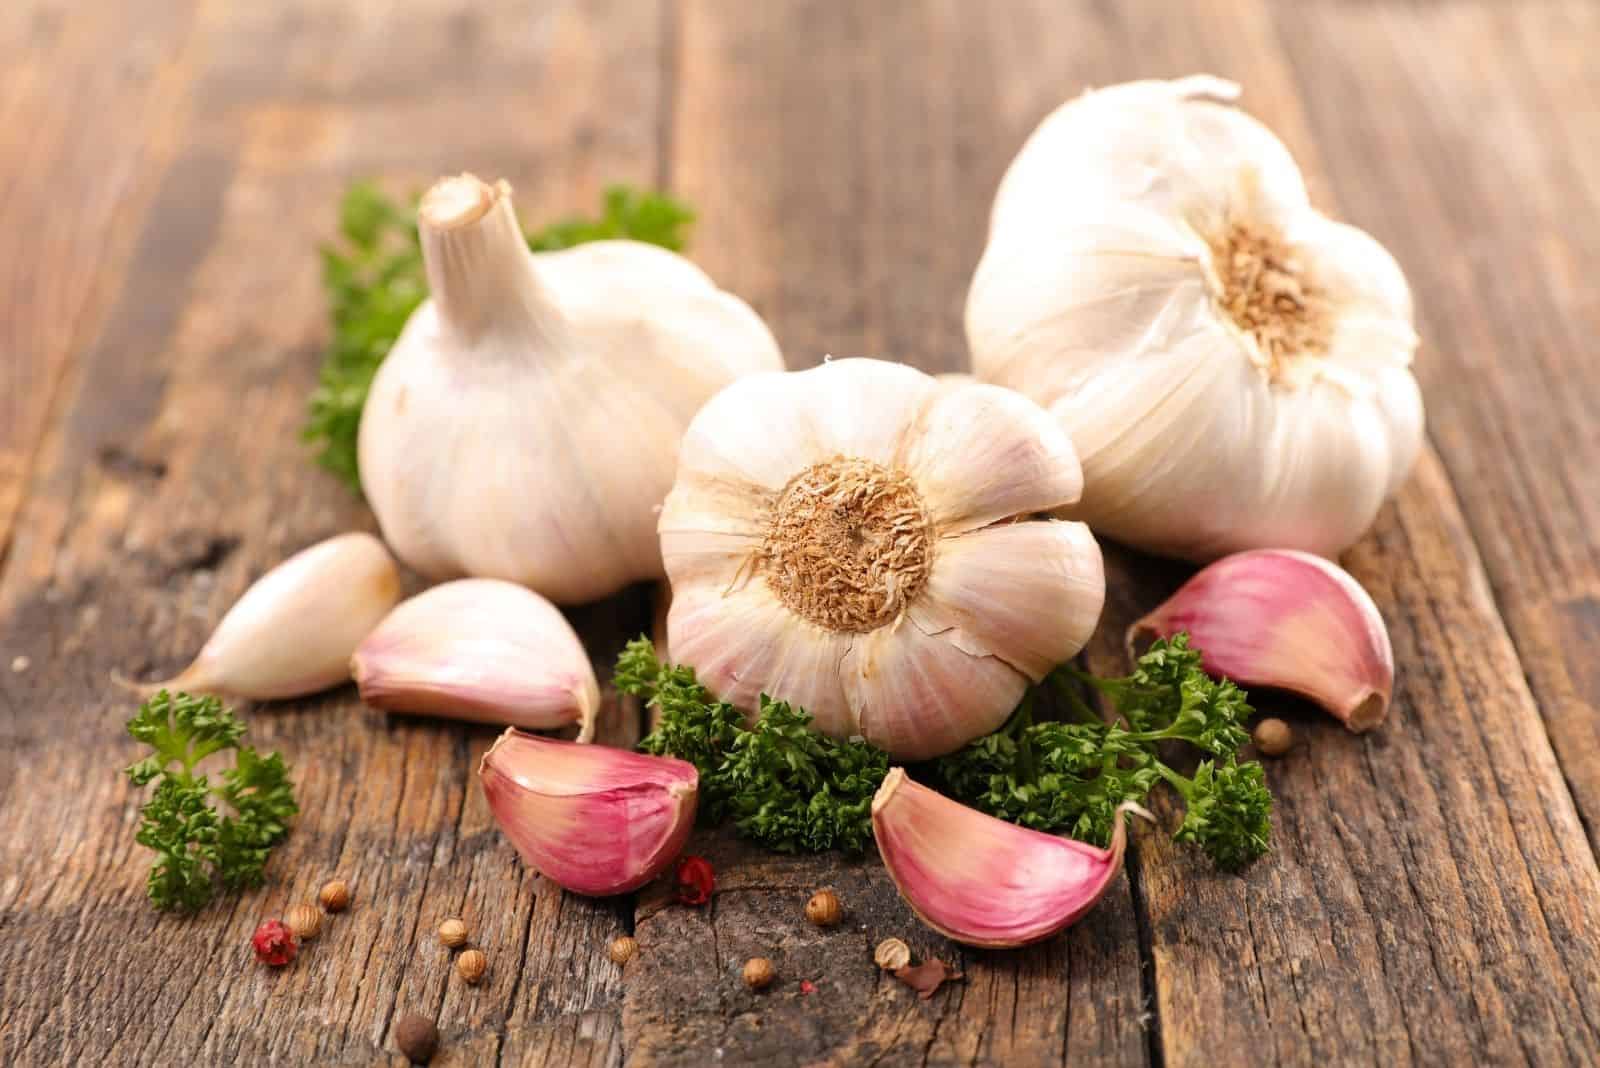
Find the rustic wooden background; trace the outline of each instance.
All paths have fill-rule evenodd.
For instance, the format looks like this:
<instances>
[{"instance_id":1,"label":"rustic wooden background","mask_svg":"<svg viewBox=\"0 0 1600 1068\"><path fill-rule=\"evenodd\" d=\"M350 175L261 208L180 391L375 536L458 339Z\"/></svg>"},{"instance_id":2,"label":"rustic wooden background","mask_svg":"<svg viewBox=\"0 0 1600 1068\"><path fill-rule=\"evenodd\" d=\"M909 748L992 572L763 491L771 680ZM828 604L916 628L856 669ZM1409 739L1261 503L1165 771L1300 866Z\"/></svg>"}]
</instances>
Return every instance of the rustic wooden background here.
<instances>
[{"instance_id":1,"label":"rustic wooden background","mask_svg":"<svg viewBox=\"0 0 1600 1068\"><path fill-rule=\"evenodd\" d=\"M0 1063L357 1064L393 1058L391 1024L405 1010L438 1014L448 1063L639 1065L1591 1063L1600 1058L1600 431L1600 288L1600 6L1578 0L1006 2L283 0L274 3L9 1L0 5L0 953ZM876 862L761 857L721 837L701 842L722 876L713 908L571 898L527 873L492 824L472 771L493 732L372 713L350 691L248 711L253 736L294 762L304 814L259 891L223 900L194 919L155 915L143 897L148 854L131 840L140 799L118 772L136 751L121 731L132 704L108 679L177 669L246 584L297 547L373 520L341 486L312 467L296 435L326 333L315 251L350 180L376 174L403 191L459 167L511 178L530 222L593 206L607 181L667 186L701 210L692 256L766 315L794 367L831 353L891 355L937 371L965 365L960 312L998 175L1040 116L1087 85L1199 71L1229 76L1304 162L1317 200L1377 234L1406 266L1418 296L1431 451L1346 564L1375 596L1392 629L1401 679L1391 722L1360 738L1290 705L1306 743L1269 771L1277 801L1275 853L1238 879L1146 830L1106 902L1068 935L1019 953L962 952L914 923ZM356 904L283 973L250 961L249 932L337 872L353 884ZM927 1003L875 972L869 947L891 933L958 962L968 976ZM1183 570L1115 551L1107 636L1182 580ZM575 613L601 665L650 619L642 590ZM456 982L432 929L462 914L492 963L481 987ZM822 884L838 888L850 922L824 934L799 919L803 900ZM783 981L765 996L744 991L736 969L757 952L776 959ZM610 701L604 740L632 742L639 713ZM642 946L625 971L602 952L624 930ZM1104 635L1088 659L1115 671L1121 658Z\"/></svg>"}]
</instances>

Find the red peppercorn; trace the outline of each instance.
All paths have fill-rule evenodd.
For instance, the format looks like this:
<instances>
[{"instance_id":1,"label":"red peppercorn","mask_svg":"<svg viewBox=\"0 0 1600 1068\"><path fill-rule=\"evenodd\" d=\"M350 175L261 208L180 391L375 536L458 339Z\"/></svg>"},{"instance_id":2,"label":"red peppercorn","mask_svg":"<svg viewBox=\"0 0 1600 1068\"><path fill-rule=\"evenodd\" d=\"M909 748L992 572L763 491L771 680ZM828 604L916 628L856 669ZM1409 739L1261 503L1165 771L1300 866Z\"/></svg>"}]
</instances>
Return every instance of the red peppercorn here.
<instances>
[{"instance_id":1,"label":"red peppercorn","mask_svg":"<svg viewBox=\"0 0 1600 1068\"><path fill-rule=\"evenodd\" d=\"M277 920L269 920L261 924L256 930L252 938L252 943L256 957L261 962L275 967L286 965L295 958L297 951L297 943L291 930L283 923Z\"/></svg>"},{"instance_id":2,"label":"red peppercorn","mask_svg":"<svg viewBox=\"0 0 1600 1068\"><path fill-rule=\"evenodd\" d=\"M814 983L809 980L800 980L799 988L802 995L808 995L814 992L816 988Z\"/></svg>"},{"instance_id":3,"label":"red peppercorn","mask_svg":"<svg viewBox=\"0 0 1600 1068\"><path fill-rule=\"evenodd\" d=\"M683 905L698 906L706 904L710 899L714 886L714 871L710 863L700 856L686 856L680 862L676 870L676 882L677 900Z\"/></svg>"}]
</instances>

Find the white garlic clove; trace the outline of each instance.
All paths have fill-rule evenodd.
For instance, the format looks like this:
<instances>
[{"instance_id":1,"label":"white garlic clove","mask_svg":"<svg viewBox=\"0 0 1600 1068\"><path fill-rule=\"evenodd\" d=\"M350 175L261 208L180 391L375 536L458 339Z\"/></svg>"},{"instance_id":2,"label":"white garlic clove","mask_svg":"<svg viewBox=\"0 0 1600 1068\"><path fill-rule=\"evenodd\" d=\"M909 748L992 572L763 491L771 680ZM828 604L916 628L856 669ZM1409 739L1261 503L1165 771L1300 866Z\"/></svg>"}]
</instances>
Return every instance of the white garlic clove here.
<instances>
[{"instance_id":1,"label":"white garlic clove","mask_svg":"<svg viewBox=\"0 0 1600 1068\"><path fill-rule=\"evenodd\" d=\"M295 554L256 581L225 615L192 664L175 678L146 687L264 700L302 696L340 684L348 678L349 659L359 643L399 601L400 584L395 562L378 538L364 532L336 536Z\"/></svg>"},{"instance_id":2,"label":"white garlic clove","mask_svg":"<svg viewBox=\"0 0 1600 1068\"><path fill-rule=\"evenodd\" d=\"M681 852L693 827L699 779L695 766L684 761L595 745L585 745L528 735L510 727L483 757L478 773L493 816L526 863L568 891L591 896L607 896L632 891L666 870Z\"/></svg>"},{"instance_id":3,"label":"white garlic clove","mask_svg":"<svg viewBox=\"0 0 1600 1068\"><path fill-rule=\"evenodd\" d=\"M939 541L937 562L924 596L908 609L909 619L923 629L946 640L974 657L996 657L1036 681L1077 654L1094 634L1106 596L1102 554L1089 529L1082 523L1047 521L997 525Z\"/></svg>"},{"instance_id":4,"label":"white garlic clove","mask_svg":"<svg viewBox=\"0 0 1600 1068\"><path fill-rule=\"evenodd\" d=\"M495 579L465 579L439 585L399 605L363 641L350 662L351 672L367 705L387 711L426 714L540 730L580 725L579 742L591 739L600 691L590 660L574 630L554 604L525 587Z\"/></svg>"},{"instance_id":5,"label":"white garlic clove","mask_svg":"<svg viewBox=\"0 0 1600 1068\"><path fill-rule=\"evenodd\" d=\"M1394 675L1393 653L1383 619L1372 599L1346 571L1319 557L1291 550L1251 550L1226 557L1199 571L1163 604L1128 629L1129 646L1143 639L1168 637L1186 630L1193 646L1202 652L1204 670L1246 686L1282 689L1310 699L1358 733L1379 726L1387 716Z\"/></svg>"},{"instance_id":6,"label":"white garlic clove","mask_svg":"<svg viewBox=\"0 0 1600 1068\"><path fill-rule=\"evenodd\" d=\"M647 244L625 241L594 242L559 252L529 252L506 188L463 175L438 182L419 205L419 233L432 296L412 316L376 376L361 421L359 449L361 480L386 537L402 559L429 578L488 577L519 582L562 604L589 601L662 574L655 511L672 483L679 441L694 412L718 389L743 374L783 367L776 343L756 313L684 258Z\"/></svg>"},{"instance_id":7,"label":"white garlic clove","mask_svg":"<svg viewBox=\"0 0 1600 1068\"><path fill-rule=\"evenodd\" d=\"M1126 842L1123 811L1144 811L1131 803L1119 809L1109 849L1019 827L971 809L907 778L903 768L891 768L872 803L873 830L880 854L900 893L925 924L955 941L977 947L1008 948L1036 943L1072 925L1099 901L1122 866Z\"/></svg>"}]
</instances>

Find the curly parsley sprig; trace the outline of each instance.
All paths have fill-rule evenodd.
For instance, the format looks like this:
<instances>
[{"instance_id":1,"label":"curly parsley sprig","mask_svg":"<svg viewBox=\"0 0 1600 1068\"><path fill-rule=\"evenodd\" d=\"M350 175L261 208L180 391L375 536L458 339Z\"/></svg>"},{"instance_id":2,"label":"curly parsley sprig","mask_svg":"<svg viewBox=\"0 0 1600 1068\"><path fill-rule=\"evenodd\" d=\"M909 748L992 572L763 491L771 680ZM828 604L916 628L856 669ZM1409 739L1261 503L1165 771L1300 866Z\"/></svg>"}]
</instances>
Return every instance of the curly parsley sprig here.
<instances>
[{"instance_id":1,"label":"curly parsley sprig","mask_svg":"<svg viewBox=\"0 0 1600 1068\"><path fill-rule=\"evenodd\" d=\"M1174 839L1194 843L1223 869L1236 870L1270 849L1271 798L1259 763L1238 763L1237 754L1249 737L1244 725L1252 711L1243 692L1230 681L1209 679L1202 670L1200 655L1183 634L1151 646L1125 678L1102 679L1065 664L1027 694L1006 726L931 764L925 776L950 795L1009 822L1107 844L1119 804L1143 801L1163 781L1183 798L1187 814ZM861 740L838 741L810 731L808 713L762 696L760 715L751 726L733 705L716 700L687 666L663 664L648 639L631 642L617 662L617 688L645 699L661 712L658 726L640 745L647 752L673 755L695 764L701 776L702 818L710 824L732 819L739 833L783 852L865 849L871 838L870 802L888 769L888 757ZM1034 709L1043 688L1055 691L1078 716L1075 722L1034 722ZM1191 776L1184 775L1162 758L1162 747L1177 741L1208 754ZM1108 723L1083 700L1080 683L1100 691L1117 712Z\"/></svg>"},{"instance_id":2,"label":"curly parsley sprig","mask_svg":"<svg viewBox=\"0 0 1600 1068\"><path fill-rule=\"evenodd\" d=\"M374 376L411 314L428 294L413 204L391 198L372 182L352 185L340 205L340 245L322 248L323 281L328 294L332 331L318 383L310 397L302 438L315 448L317 462L360 492L357 439L361 414ZM681 251L694 216L689 207L666 195L619 185L607 188L598 217L573 216L526 235L533 251L554 251L597 240L624 238Z\"/></svg>"},{"instance_id":3,"label":"curly parsley sprig","mask_svg":"<svg viewBox=\"0 0 1600 1068\"><path fill-rule=\"evenodd\" d=\"M136 841L159 854L147 880L147 893L156 908L196 911L211 900L217 879L230 889L261 884L270 850L287 835L289 824L298 811L287 766L277 752L264 756L241 741L246 729L216 698L162 691L145 702L127 725L129 735L152 748L152 754L124 769L135 787L160 779L142 811ZM235 765L221 773L221 785L214 786L195 769L207 757L230 748L235 751Z\"/></svg>"}]
</instances>

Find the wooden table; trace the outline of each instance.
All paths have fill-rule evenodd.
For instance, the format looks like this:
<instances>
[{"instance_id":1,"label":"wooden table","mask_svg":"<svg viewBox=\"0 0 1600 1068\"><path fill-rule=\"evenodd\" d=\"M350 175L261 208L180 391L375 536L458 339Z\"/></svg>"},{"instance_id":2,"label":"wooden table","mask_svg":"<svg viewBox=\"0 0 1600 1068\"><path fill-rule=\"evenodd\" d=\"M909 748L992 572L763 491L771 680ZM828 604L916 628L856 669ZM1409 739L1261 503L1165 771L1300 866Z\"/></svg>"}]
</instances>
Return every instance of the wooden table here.
<instances>
[{"instance_id":1,"label":"wooden table","mask_svg":"<svg viewBox=\"0 0 1600 1068\"><path fill-rule=\"evenodd\" d=\"M1600 1061L1600 419L1600 289L1600 7L1587 3L1218 0L1208 5L641 0L580 4L455 0L99 3L9 0L0 19L0 751L0 1063L346 1064L393 1058L392 1023L406 1010L438 1014L446 1045L437 1063L686 1065L1568 1063ZM773 859L714 834L695 845L718 864L720 893L704 911L667 906L658 894L598 903L565 895L526 870L491 822L473 770L493 731L387 717L362 707L351 690L246 711L253 736L294 763L303 814L259 891L223 899L192 919L154 914L143 893L149 854L132 841L141 798L118 773L137 751L121 730L134 705L110 675L154 676L181 666L244 586L295 548L374 521L344 488L314 468L296 435L326 334L315 251L350 180L376 174L401 191L462 167L512 180L530 222L592 206L608 181L668 186L700 209L692 256L768 318L793 367L833 354L883 354L942 371L965 365L961 311L998 175L1039 117L1086 85L1201 70L1240 80L1246 106L1281 133L1306 167L1316 200L1375 233L1404 263L1417 292L1431 449L1346 564L1378 600L1394 638L1400 683L1391 721L1366 737L1270 697L1258 703L1297 718L1305 744L1269 769L1277 804L1274 853L1234 878L1146 829L1103 905L1068 934L1025 952L961 952L912 921L876 860ZM339 873L356 898L290 970L271 972L250 960L249 932ZM1120 669L1114 634L1183 578L1183 569L1112 549L1112 603L1090 664ZM959 964L967 978L924 1003L871 965L870 947L891 933ZM643 589L573 613L601 666L651 618ZM492 963L482 986L461 985L432 931L448 915L463 915ZM844 928L820 933L799 918L809 892L834 885L850 911ZM759 997L736 974L757 953L775 959L783 981ZM603 739L630 744L641 714L609 696ZM641 950L625 971L607 962L605 944L631 930Z\"/></svg>"}]
</instances>

